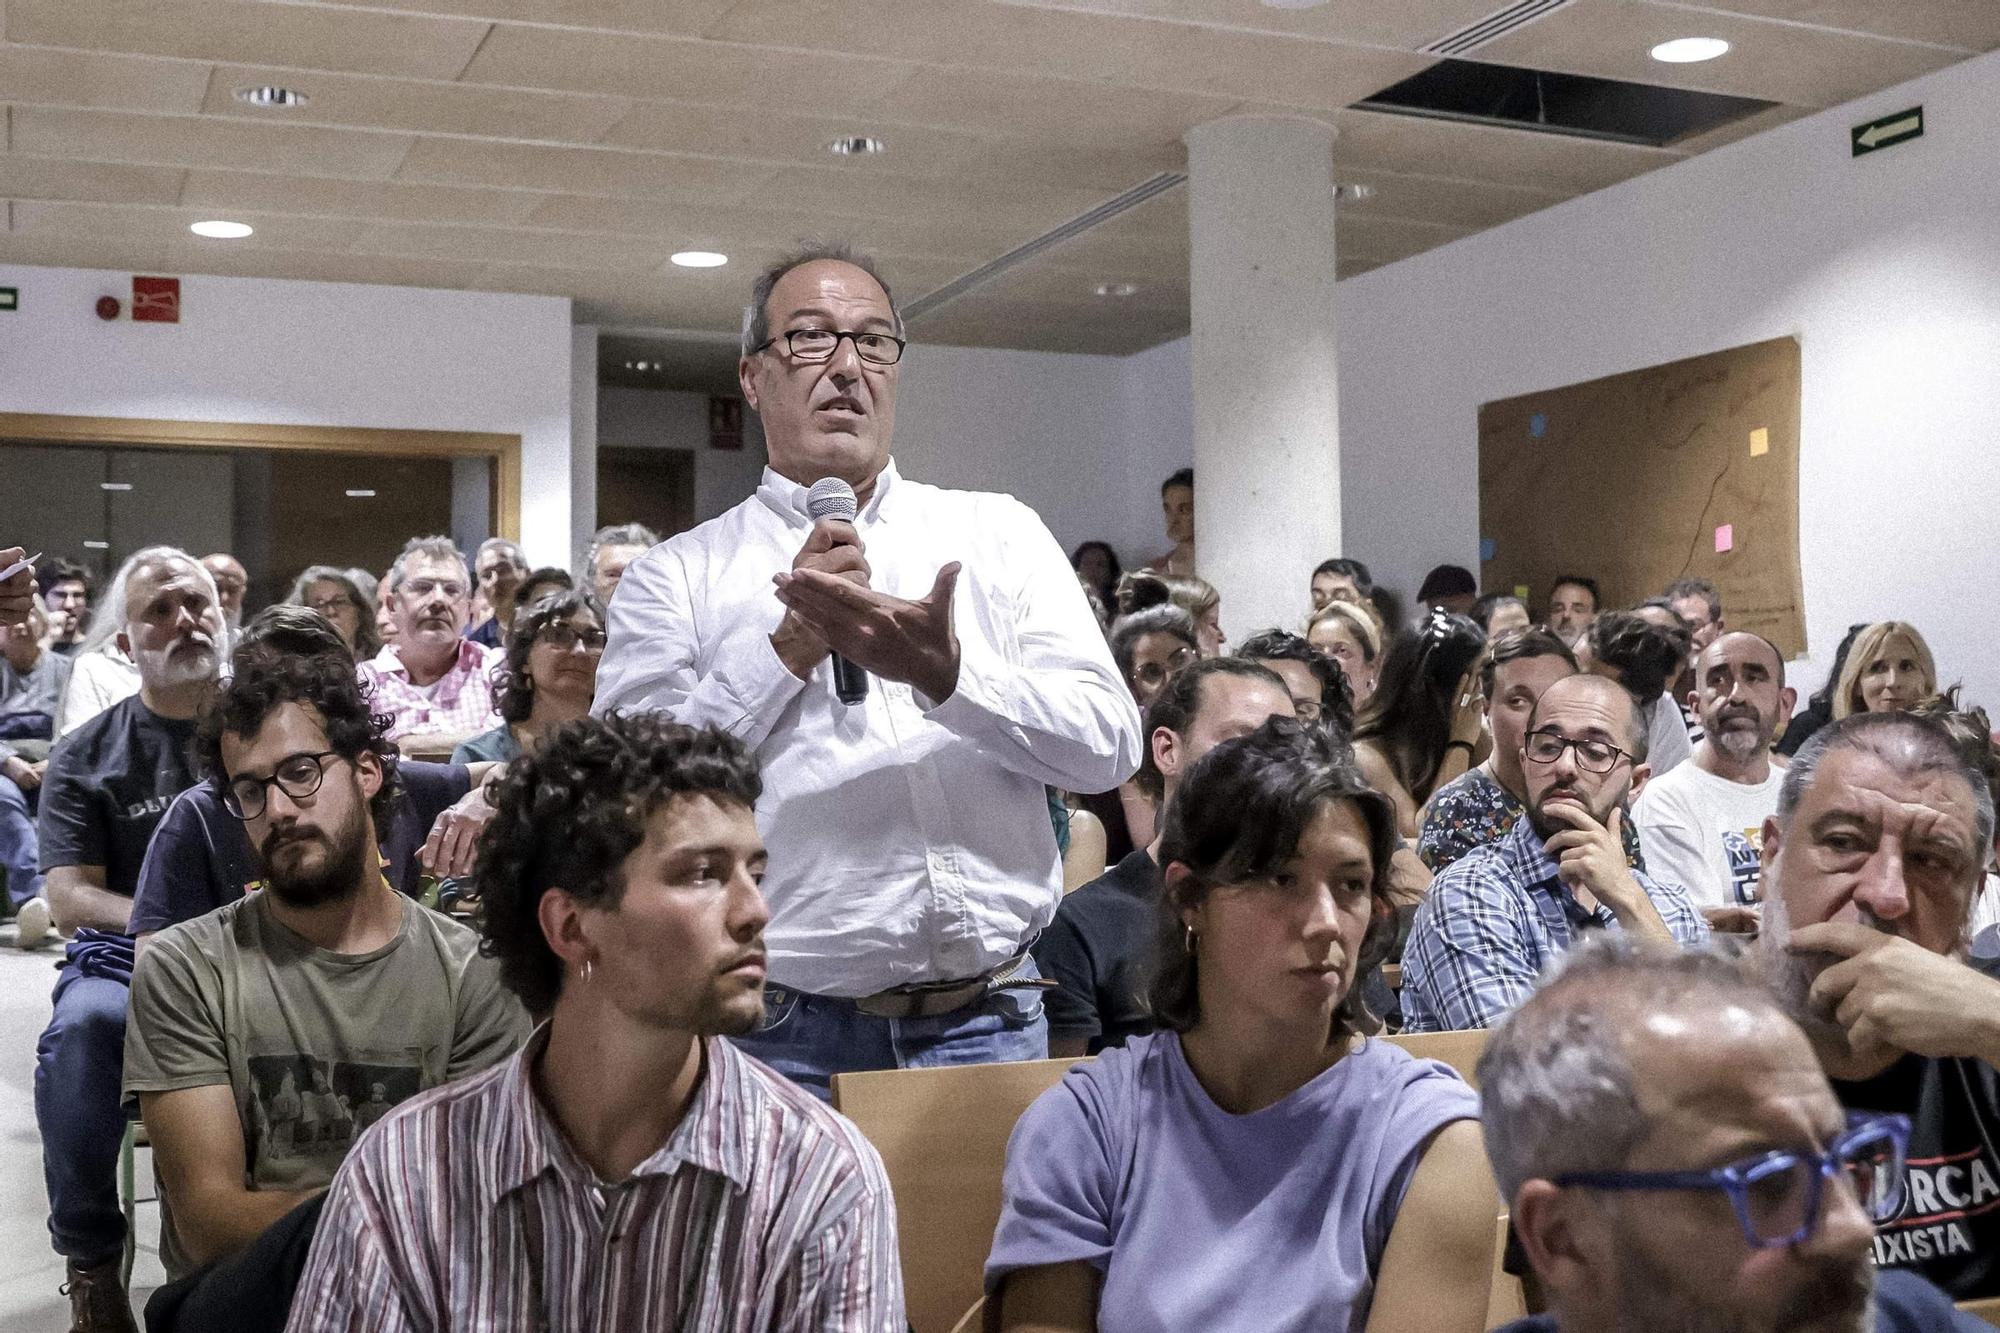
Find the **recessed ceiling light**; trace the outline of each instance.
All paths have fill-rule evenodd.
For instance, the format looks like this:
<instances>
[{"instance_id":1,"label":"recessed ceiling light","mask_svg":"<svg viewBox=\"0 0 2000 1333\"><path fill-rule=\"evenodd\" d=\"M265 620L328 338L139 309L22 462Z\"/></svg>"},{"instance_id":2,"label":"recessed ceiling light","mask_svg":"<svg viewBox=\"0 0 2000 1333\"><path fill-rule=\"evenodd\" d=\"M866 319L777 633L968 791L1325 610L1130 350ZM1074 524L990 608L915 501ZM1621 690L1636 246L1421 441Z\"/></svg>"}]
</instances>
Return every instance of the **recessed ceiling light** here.
<instances>
[{"instance_id":1,"label":"recessed ceiling light","mask_svg":"<svg viewBox=\"0 0 2000 1333\"><path fill-rule=\"evenodd\" d=\"M346 489L345 496L349 498L374 498L377 493L372 489Z\"/></svg>"},{"instance_id":2,"label":"recessed ceiling light","mask_svg":"<svg viewBox=\"0 0 2000 1333\"><path fill-rule=\"evenodd\" d=\"M311 100L309 95L300 91L279 86L266 85L236 88L233 92L234 99L253 106L283 108L304 106Z\"/></svg>"},{"instance_id":3,"label":"recessed ceiling light","mask_svg":"<svg viewBox=\"0 0 2000 1333\"><path fill-rule=\"evenodd\" d=\"M238 222L222 220L197 221L189 226L190 231L200 236L217 239L239 239L251 236L254 230L250 225Z\"/></svg>"},{"instance_id":4,"label":"recessed ceiling light","mask_svg":"<svg viewBox=\"0 0 2000 1333\"><path fill-rule=\"evenodd\" d=\"M118 482L100 482L100 489L109 492L131 492L134 488L133 483Z\"/></svg>"},{"instance_id":5,"label":"recessed ceiling light","mask_svg":"<svg viewBox=\"0 0 2000 1333\"><path fill-rule=\"evenodd\" d=\"M836 155L845 156L880 154L886 150L885 142L874 137L857 135L837 138L828 145L829 151Z\"/></svg>"},{"instance_id":6,"label":"recessed ceiling light","mask_svg":"<svg viewBox=\"0 0 2000 1333\"><path fill-rule=\"evenodd\" d=\"M1111 298L1123 298L1135 295L1139 289L1137 285L1129 282L1111 282L1098 285L1095 289L1095 294L1100 297Z\"/></svg>"},{"instance_id":7,"label":"recessed ceiling light","mask_svg":"<svg viewBox=\"0 0 2000 1333\"><path fill-rule=\"evenodd\" d=\"M674 253L670 258L671 262L678 266L692 268L710 268L724 266L728 261L728 256L718 252L691 250Z\"/></svg>"},{"instance_id":8,"label":"recessed ceiling light","mask_svg":"<svg viewBox=\"0 0 2000 1333\"><path fill-rule=\"evenodd\" d=\"M1374 186L1363 183L1342 183L1335 186L1336 198L1341 201L1350 202L1358 202L1370 199L1375 195Z\"/></svg>"},{"instance_id":9,"label":"recessed ceiling light","mask_svg":"<svg viewBox=\"0 0 2000 1333\"><path fill-rule=\"evenodd\" d=\"M109 543L105 541L85 539L82 544L86 549L99 550L109 550Z\"/></svg>"},{"instance_id":10,"label":"recessed ceiling light","mask_svg":"<svg viewBox=\"0 0 2000 1333\"><path fill-rule=\"evenodd\" d=\"M1654 46L1650 53L1653 59L1666 63L1696 63L1719 58L1731 49L1730 43L1722 38L1689 37L1667 41Z\"/></svg>"}]
</instances>

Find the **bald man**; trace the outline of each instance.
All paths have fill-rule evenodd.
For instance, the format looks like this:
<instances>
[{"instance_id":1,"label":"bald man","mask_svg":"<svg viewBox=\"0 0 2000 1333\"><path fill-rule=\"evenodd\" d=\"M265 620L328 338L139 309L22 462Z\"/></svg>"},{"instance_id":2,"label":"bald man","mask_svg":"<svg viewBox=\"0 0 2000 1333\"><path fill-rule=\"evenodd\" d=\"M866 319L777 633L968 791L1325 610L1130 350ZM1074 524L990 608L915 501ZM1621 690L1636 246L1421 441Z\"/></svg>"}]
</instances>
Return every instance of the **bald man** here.
<instances>
[{"instance_id":1,"label":"bald man","mask_svg":"<svg viewBox=\"0 0 2000 1333\"><path fill-rule=\"evenodd\" d=\"M1504 838L1468 854L1440 873L1416 916L1404 955L1402 1001L1407 1032L1485 1029L1528 997L1544 968L1588 929L1622 930L1647 938L1697 945L1708 940L1709 928L1683 888L1630 868L1621 842L1627 800L1642 790L1648 780L1646 723L1634 698L1614 680L1582 674L1555 681L1543 692L1531 714L1521 750L1527 809Z\"/></svg>"}]
</instances>

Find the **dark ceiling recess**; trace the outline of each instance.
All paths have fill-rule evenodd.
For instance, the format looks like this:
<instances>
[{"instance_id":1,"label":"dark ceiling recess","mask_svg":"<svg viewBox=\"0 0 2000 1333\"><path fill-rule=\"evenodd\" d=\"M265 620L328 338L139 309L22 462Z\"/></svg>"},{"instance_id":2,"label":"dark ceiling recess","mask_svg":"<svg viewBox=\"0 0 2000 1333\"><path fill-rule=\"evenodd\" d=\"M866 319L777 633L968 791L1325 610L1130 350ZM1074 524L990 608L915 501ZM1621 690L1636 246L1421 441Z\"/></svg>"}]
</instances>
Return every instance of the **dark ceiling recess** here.
<instances>
[{"instance_id":1,"label":"dark ceiling recess","mask_svg":"<svg viewBox=\"0 0 2000 1333\"><path fill-rule=\"evenodd\" d=\"M1652 146L1665 146L1763 111L1777 103L1755 99L1447 58L1416 75L1355 104L1357 109L1447 119Z\"/></svg>"}]
</instances>

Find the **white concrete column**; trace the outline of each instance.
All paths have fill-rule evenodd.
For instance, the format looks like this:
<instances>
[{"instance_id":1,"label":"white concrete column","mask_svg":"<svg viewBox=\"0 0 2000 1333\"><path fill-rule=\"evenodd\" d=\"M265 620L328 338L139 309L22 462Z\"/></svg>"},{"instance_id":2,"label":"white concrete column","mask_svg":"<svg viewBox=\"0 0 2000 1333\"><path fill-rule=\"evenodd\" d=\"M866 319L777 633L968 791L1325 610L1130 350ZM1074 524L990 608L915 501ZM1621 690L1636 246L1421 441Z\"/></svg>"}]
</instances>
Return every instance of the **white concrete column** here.
<instances>
[{"instance_id":1,"label":"white concrete column","mask_svg":"<svg viewBox=\"0 0 2000 1333\"><path fill-rule=\"evenodd\" d=\"M1309 606L1309 572L1321 560L1340 553L1341 513L1335 334L1335 248L1331 126L1308 118L1234 117L1203 124L1188 133L1191 251L1191 341L1198 570L1222 592L1222 622L1233 643L1273 625L1296 630Z\"/></svg>"}]
</instances>

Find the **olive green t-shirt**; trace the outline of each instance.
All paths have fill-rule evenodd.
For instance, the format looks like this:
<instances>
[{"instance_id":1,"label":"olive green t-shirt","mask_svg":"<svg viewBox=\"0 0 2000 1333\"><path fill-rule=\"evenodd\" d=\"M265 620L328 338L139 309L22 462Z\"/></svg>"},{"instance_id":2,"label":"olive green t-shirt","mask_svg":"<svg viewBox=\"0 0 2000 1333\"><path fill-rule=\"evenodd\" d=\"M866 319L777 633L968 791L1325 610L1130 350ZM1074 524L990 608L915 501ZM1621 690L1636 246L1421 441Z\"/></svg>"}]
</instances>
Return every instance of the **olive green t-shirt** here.
<instances>
[{"instance_id":1,"label":"olive green t-shirt","mask_svg":"<svg viewBox=\"0 0 2000 1333\"><path fill-rule=\"evenodd\" d=\"M227 1083L233 1092L245 1145L245 1187L254 1190L308 1191L328 1185L357 1137L396 1104L424 1090L494 1065L516 1051L531 1027L523 1008L500 984L497 965L477 952L477 935L464 925L398 895L404 921L392 942L366 954L344 955L321 949L274 919L266 892L258 892L152 936L133 973L123 1084L125 1097ZM168 1219L161 1251L171 1275L187 1268Z\"/></svg>"}]
</instances>

